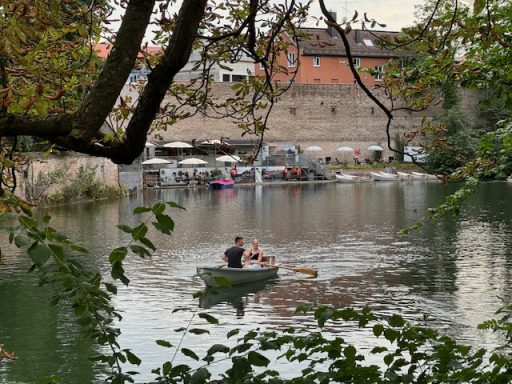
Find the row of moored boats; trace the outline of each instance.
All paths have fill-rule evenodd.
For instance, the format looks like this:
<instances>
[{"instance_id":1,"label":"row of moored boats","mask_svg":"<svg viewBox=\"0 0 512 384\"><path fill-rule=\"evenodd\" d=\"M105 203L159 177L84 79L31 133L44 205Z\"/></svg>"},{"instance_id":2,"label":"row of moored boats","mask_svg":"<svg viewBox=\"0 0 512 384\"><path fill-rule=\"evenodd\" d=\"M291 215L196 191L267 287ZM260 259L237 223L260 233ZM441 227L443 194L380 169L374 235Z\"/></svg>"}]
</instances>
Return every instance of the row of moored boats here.
<instances>
[{"instance_id":1,"label":"row of moored boats","mask_svg":"<svg viewBox=\"0 0 512 384\"><path fill-rule=\"evenodd\" d=\"M417 172L413 172L407 173L398 171L395 173L381 171L377 172L370 172L366 175L354 175L342 173L336 174L336 177L339 182L346 183L354 183L376 181L388 181L411 180L441 180L441 177L431 174Z\"/></svg>"}]
</instances>

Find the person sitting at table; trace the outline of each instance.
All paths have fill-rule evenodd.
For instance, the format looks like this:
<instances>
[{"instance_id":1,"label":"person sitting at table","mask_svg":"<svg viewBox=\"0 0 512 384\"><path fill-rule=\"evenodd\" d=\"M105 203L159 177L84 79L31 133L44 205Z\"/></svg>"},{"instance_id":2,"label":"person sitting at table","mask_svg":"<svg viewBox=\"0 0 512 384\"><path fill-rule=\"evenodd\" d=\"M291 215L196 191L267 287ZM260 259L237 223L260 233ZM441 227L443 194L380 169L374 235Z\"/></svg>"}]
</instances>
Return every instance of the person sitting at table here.
<instances>
[{"instance_id":1,"label":"person sitting at table","mask_svg":"<svg viewBox=\"0 0 512 384\"><path fill-rule=\"evenodd\" d=\"M246 268L255 269L262 268L261 262L263 262L264 253L262 248L259 247L259 242L257 239L253 239L251 244L251 248L247 249L244 253L245 265Z\"/></svg>"}]
</instances>

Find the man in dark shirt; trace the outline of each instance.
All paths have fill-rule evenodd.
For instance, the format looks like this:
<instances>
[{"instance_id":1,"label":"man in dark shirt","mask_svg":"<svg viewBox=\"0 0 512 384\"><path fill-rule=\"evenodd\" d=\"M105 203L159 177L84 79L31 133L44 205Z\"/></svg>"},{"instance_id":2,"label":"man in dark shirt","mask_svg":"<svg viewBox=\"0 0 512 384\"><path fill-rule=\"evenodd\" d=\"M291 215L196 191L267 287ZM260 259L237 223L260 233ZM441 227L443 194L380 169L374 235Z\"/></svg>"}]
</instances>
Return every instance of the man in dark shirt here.
<instances>
[{"instance_id":1,"label":"man in dark shirt","mask_svg":"<svg viewBox=\"0 0 512 384\"><path fill-rule=\"evenodd\" d=\"M222 257L223 260L228 263L228 267L233 268L242 268L242 257L245 250L242 248L244 244L242 237L237 236L235 239L235 245L227 249Z\"/></svg>"}]
</instances>

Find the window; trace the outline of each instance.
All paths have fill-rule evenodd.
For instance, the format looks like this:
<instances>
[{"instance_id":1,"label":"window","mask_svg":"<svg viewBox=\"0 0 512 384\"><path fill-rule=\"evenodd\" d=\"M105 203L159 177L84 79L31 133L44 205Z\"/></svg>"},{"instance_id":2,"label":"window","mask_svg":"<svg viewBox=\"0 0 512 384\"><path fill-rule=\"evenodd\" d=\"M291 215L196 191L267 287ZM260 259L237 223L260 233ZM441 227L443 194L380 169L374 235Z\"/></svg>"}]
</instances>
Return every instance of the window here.
<instances>
[{"instance_id":1,"label":"window","mask_svg":"<svg viewBox=\"0 0 512 384\"><path fill-rule=\"evenodd\" d=\"M223 74L222 77L223 82L230 82L230 75L228 74Z\"/></svg>"},{"instance_id":2,"label":"window","mask_svg":"<svg viewBox=\"0 0 512 384\"><path fill-rule=\"evenodd\" d=\"M383 73L384 71L383 66L379 65L376 65L374 71L374 77L376 81L380 81L383 80Z\"/></svg>"},{"instance_id":3,"label":"window","mask_svg":"<svg viewBox=\"0 0 512 384\"><path fill-rule=\"evenodd\" d=\"M320 67L320 57L313 57L313 67Z\"/></svg>"},{"instance_id":4,"label":"window","mask_svg":"<svg viewBox=\"0 0 512 384\"><path fill-rule=\"evenodd\" d=\"M237 75L233 74L232 77L232 81L235 82L240 82L246 78L246 76L244 75Z\"/></svg>"},{"instance_id":5,"label":"window","mask_svg":"<svg viewBox=\"0 0 512 384\"><path fill-rule=\"evenodd\" d=\"M363 39L364 44L368 47L373 47L374 45L372 41L373 40L367 39Z\"/></svg>"},{"instance_id":6,"label":"window","mask_svg":"<svg viewBox=\"0 0 512 384\"><path fill-rule=\"evenodd\" d=\"M295 53L293 52L289 52L287 53L288 67L294 67L296 66L296 62Z\"/></svg>"},{"instance_id":7,"label":"window","mask_svg":"<svg viewBox=\"0 0 512 384\"><path fill-rule=\"evenodd\" d=\"M264 66L263 62L260 62L259 64L259 68L260 70L264 70Z\"/></svg>"},{"instance_id":8,"label":"window","mask_svg":"<svg viewBox=\"0 0 512 384\"><path fill-rule=\"evenodd\" d=\"M354 58L353 59L353 64L356 69L360 67L361 66L361 62L360 58L356 57Z\"/></svg>"}]
</instances>

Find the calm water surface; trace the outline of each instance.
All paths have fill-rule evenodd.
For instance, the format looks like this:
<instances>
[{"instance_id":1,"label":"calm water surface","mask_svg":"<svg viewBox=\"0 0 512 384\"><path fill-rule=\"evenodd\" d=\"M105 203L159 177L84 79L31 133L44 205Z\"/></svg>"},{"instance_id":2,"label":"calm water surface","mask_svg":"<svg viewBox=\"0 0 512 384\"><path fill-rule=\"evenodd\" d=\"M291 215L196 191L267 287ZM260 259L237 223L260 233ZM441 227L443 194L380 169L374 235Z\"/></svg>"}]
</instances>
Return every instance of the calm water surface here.
<instances>
[{"instance_id":1,"label":"calm water surface","mask_svg":"<svg viewBox=\"0 0 512 384\"><path fill-rule=\"evenodd\" d=\"M306 302L361 307L368 305L380 314L400 313L411 321L426 323L470 344L492 346L498 341L492 336L474 330L478 323L491 317L500 304L498 296L508 297L511 292L512 252L512 183L486 183L471 201L461 220L430 225L411 235L398 235L399 229L418 220L427 208L436 204L454 187L426 182L353 184L334 184L238 188L232 190L208 191L203 189L153 191L141 197L115 202L88 203L49 210L54 225L92 250L88 265L108 275L107 255L111 249L127 243L128 238L114 227L119 223L136 224L130 212L138 205L174 200L188 209L172 213L177 227L171 239L154 233L150 236L160 250L150 259L128 258L125 269L131 280L130 286L119 290L114 304L123 312L121 344L142 358L139 382L149 382L152 377L150 371L172 357L173 351L156 345L153 340L166 339L177 345L181 335L176 329L186 326L199 302L191 295L203 287L201 281L193 276L198 265L214 265L236 235L243 235L248 243L252 237L257 237L267 254L277 255L279 262L291 265L316 267L320 273L316 280L284 269L280 271L278 280L243 290L240 296L229 294L202 301L200 309L219 318L221 325L212 327L206 345L204 336L187 336L182 346L201 352L214 343L225 343L225 333L236 327L246 330L254 328L315 327L311 319L292 315L296 306ZM86 360L98 348L82 337L68 307L47 305L53 293L49 287L38 287L36 277L26 272L30 264L20 252L5 247L6 236L0 236L4 254L0 268L0 343L20 357L15 363L0 363L0 383L30 382L41 376L55 374L63 376L65 383L92 383L102 377L102 368ZM365 348L371 347L367 331L345 324L328 329ZM292 366L276 365L285 374L295 373ZM192 327L203 327L205 322L195 316ZM191 363L190 359L178 357L176 361ZM173 313L174 309L183 307L190 309Z\"/></svg>"}]
</instances>

